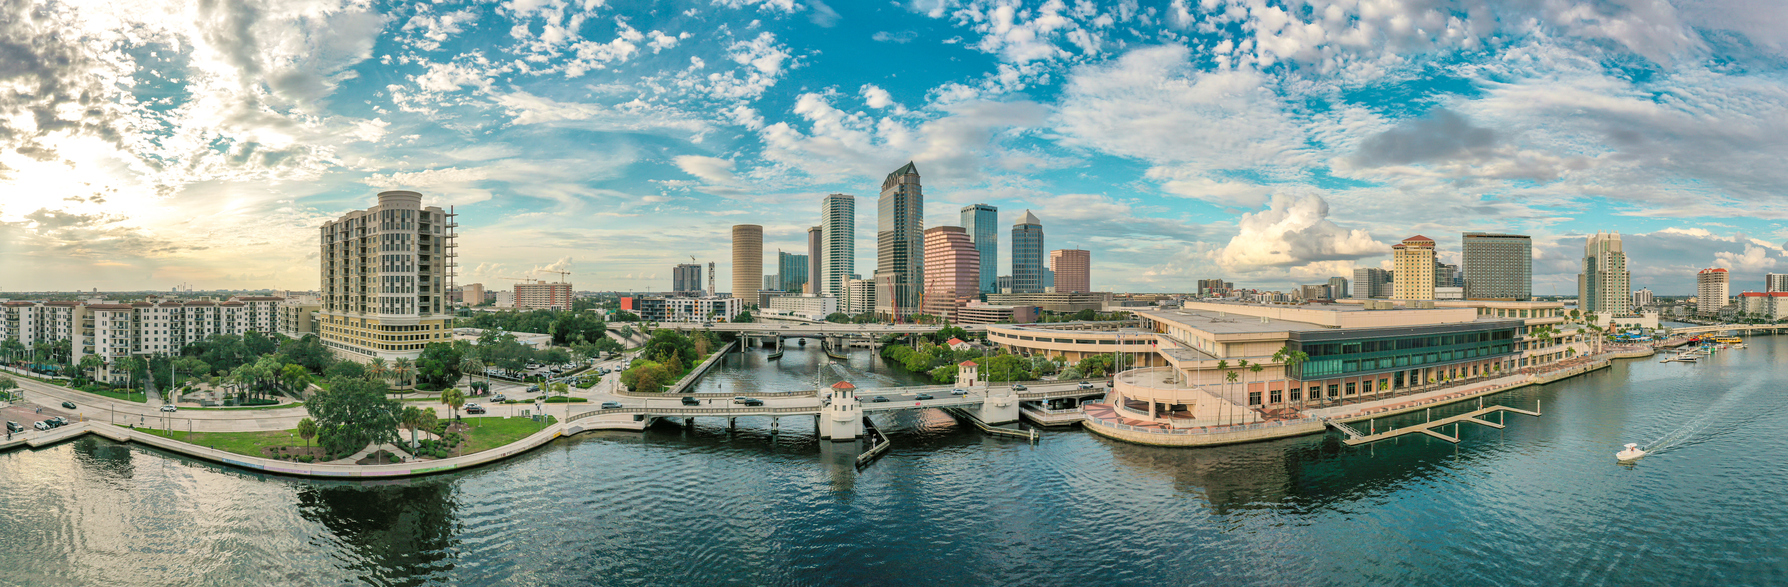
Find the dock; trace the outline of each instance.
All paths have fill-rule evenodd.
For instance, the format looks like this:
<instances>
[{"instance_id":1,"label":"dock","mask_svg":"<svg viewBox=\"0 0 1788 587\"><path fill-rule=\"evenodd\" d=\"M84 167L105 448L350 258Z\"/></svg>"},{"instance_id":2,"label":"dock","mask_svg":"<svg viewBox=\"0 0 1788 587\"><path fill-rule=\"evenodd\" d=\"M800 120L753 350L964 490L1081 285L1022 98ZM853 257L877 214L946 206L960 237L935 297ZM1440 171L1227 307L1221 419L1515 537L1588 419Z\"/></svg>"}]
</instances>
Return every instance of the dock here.
<instances>
[{"instance_id":1,"label":"dock","mask_svg":"<svg viewBox=\"0 0 1788 587\"><path fill-rule=\"evenodd\" d=\"M1541 416L1538 403L1536 409L1531 411L1500 405L1485 406L1464 414L1381 432L1371 429L1367 433L1363 433L1347 423L1336 420L1328 420L1324 423L1330 428L1338 430L1348 437L1342 440L1347 446L1356 446L1412 434L1422 434L1454 443L1460 442L1458 426L1463 423L1470 423L1497 429L1502 429L1506 427L1500 414L1495 422L1481 418L1493 413L1510 412L1537 417ZM1445 434L1439 430L1450 424L1453 426L1452 435Z\"/></svg>"}]
</instances>

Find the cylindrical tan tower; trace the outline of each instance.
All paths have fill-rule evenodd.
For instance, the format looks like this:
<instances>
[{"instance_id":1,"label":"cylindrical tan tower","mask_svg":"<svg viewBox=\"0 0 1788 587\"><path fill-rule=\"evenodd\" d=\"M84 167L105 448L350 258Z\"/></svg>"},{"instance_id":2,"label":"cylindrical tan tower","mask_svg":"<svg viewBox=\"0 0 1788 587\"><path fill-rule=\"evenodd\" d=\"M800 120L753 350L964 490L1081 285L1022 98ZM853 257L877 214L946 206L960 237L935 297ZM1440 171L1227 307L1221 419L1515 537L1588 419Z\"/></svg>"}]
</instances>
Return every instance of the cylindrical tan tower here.
<instances>
[{"instance_id":1,"label":"cylindrical tan tower","mask_svg":"<svg viewBox=\"0 0 1788 587\"><path fill-rule=\"evenodd\" d=\"M732 226L732 296L740 299L746 307L755 306L758 302L758 293L762 285L762 270L763 262L762 245L763 231L761 226L745 224Z\"/></svg>"}]
</instances>

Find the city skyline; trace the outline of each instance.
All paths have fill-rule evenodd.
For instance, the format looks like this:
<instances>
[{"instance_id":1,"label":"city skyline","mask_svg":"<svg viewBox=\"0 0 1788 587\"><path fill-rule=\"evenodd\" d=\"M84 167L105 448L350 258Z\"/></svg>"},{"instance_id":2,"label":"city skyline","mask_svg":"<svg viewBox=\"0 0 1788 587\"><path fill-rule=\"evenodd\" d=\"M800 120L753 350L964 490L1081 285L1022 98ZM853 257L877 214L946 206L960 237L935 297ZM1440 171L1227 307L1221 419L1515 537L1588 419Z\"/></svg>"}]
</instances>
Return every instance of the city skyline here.
<instances>
[{"instance_id":1,"label":"city skyline","mask_svg":"<svg viewBox=\"0 0 1788 587\"><path fill-rule=\"evenodd\" d=\"M979 203L1051 219L1050 241L1095 251L1097 291L1188 292L1199 279L1220 275L1242 287L1277 290L1390 264L1389 245L1412 233L1434 236L1441 262L1459 265L1462 231L1532 235L1534 295L1571 295L1588 234L1619 230L1631 260L1632 288L1689 296L1699 268L1728 267L1734 292L1763 290L1762 275L1786 270L1782 156L1781 40L1757 24L1786 16L1782 6L1559 14L1555 7L1460 12L1410 7L1332 20L1223 2L999 7L980 2L877 5L778 2L667 3L653 10L550 2L471 5L320 3L306 10L243 11L174 2L121 12L73 1L0 19L9 39L19 39L32 90L0 97L0 109L22 115L0 122L0 290L318 289L313 242L323 222L360 208L382 190L419 191L429 206L454 207L463 226L461 283L487 282L536 269L570 270L580 289L665 290L675 264L719 262L718 284L731 283L730 226L764 225L763 250L802 250L816 200L831 192L868 199L887 170L915 160L931 189L923 214L945 220ZM853 273L873 274L875 214L855 214Z\"/></svg>"}]
</instances>

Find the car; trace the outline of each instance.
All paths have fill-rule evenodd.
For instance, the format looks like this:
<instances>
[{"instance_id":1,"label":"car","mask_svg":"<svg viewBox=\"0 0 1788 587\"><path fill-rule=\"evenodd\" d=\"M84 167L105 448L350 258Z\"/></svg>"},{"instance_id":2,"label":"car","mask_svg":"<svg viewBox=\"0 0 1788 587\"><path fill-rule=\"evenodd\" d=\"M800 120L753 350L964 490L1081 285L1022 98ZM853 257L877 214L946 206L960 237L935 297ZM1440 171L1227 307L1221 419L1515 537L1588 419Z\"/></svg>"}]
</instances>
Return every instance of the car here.
<instances>
[{"instance_id":1,"label":"car","mask_svg":"<svg viewBox=\"0 0 1788 587\"><path fill-rule=\"evenodd\" d=\"M160 407L159 411L164 412L177 412L177 406L170 404L165 404Z\"/></svg>"},{"instance_id":2,"label":"car","mask_svg":"<svg viewBox=\"0 0 1788 587\"><path fill-rule=\"evenodd\" d=\"M49 420L35 422L33 425L34 428L40 431L46 431L52 428L53 426L49 424Z\"/></svg>"},{"instance_id":3,"label":"car","mask_svg":"<svg viewBox=\"0 0 1788 587\"><path fill-rule=\"evenodd\" d=\"M968 394L968 393L965 389L957 388L950 391L951 395L956 396L964 396Z\"/></svg>"},{"instance_id":4,"label":"car","mask_svg":"<svg viewBox=\"0 0 1788 587\"><path fill-rule=\"evenodd\" d=\"M611 401L601 403L601 409L616 409L624 407L620 402Z\"/></svg>"},{"instance_id":5,"label":"car","mask_svg":"<svg viewBox=\"0 0 1788 587\"><path fill-rule=\"evenodd\" d=\"M474 404L465 406L464 412L468 414L484 414L488 412L484 407Z\"/></svg>"},{"instance_id":6,"label":"car","mask_svg":"<svg viewBox=\"0 0 1788 587\"><path fill-rule=\"evenodd\" d=\"M681 403L686 406L697 406L702 404L701 400L693 397L684 397L681 399Z\"/></svg>"},{"instance_id":7,"label":"car","mask_svg":"<svg viewBox=\"0 0 1788 587\"><path fill-rule=\"evenodd\" d=\"M63 417L59 416L53 418L49 420L52 424L53 427L65 426L68 425L68 421Z\"/></svg>"},{"instance_id":8,"label":"car","mask_svg":"<svg viewBox=\"0 0 1788 587\"><path fill-rule=\"evenodd\" d=\"M24 427L16 422L11 421L7 421L6 424L7 431L10 433L16 433L24 431Z\"/></svg>"},{"instance_id":9,"label":"car","mask_svg":"<svg viewBox=\"0 0 1788 587\"><path fill-rule=\"evenodd\" d=\"M526 391L529 392L537 392L541 389L539 385L530 385Z\"/></svg>"},{"instance_id":10,"label":"car","mask_svg":"<svg viewBox=\"0 0 1788 587\"><path fill-rule=\"evenodd\" d=\"M737 404L742 404L747 402L750 398L743 396L737 396L732 399L732 403Z\"/></svg>"},{"instance_id":11,"label":"car","mask_svg":"<svg viewBox=\"0 0 1788 587\"><path fill-rule=\"evenodd\" d=\"M61 403L62 407L66 409L77 409L77 406L73 402L67 401Z\"/></svg>"},{"instance_id":12,"label":"car","mask_svg":"<svg viewBox=\"0 0 1788 587\"><path fill-rule=\"evenodd\" d=\"M1105 382L1105 387L1109 389L1114 387L1114 382L1111 380L1109 380Z\"/></svg>"},{"instance_id":13,"label":"car","mask_svg":"<svg viewBox=\"0 0 1788 587\"><path fill-rule=\"evenodd\" d=\"M503 394L495 394L491 399L496 402L501 402L506 401L506 396Z\"/></svg>"},{"instance_id":14,"label":"car","mask_svg":"<svg viewBox=\"0 0 1788 587\"><path fill-rule=\"evenodd\" d=\"M744 406L751 407L764 406L765 402L763 400L754 398L747 398L743 403Z\"/></svg>"},{"instance_id":15,"label":"car","mask_svg":"<svg viewBox=\"0 0 1788 587\"><path fill-rule=\"evenodd\" d=\"M920 393L915 396L915 400L930 400L935 399L931 394Z\"/></svg>"},{"instance_id":16,"label":"car","mask_svg":"<svg viewBox=\"0 0 1788 587\"><path fill-rule=\"evenodd\" d=\"M1078 384L1078 389L1083 390L1089 390L1094 389L1093 383L1089 382L1083 381Z\"/></svg>"},{"instance_id":17,"label":"car","mask_svg":"<svg viewBox=\"0 0 1788 587\"><path fill-rule=\"evenodd\" d=\"M1024 391L1028 389L1025 385L1021 384L1013 384L1011 389L1015 391Z\"/></svg>"},{"instance_id":18,"label":"car","mask_svg":"<svg viewBox=\"0 0 1788 587\"><path fill-rule=\"evenodd\" d=\"M870 400L873 402L887 402L891 400L883 396L875 396Z\"/></svg>"}]
</instances>

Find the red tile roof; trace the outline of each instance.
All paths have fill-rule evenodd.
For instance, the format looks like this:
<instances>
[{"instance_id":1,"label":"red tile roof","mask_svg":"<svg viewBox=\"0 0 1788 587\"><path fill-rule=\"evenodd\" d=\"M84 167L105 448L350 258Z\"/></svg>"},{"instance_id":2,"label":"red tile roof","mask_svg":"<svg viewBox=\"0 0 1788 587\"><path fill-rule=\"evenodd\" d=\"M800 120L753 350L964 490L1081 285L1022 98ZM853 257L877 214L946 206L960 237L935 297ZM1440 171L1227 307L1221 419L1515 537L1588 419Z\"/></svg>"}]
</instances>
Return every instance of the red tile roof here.
<instances>
[{"instance_id":1,"label":"red tile roof","mask_svg":"<svg viewBox=\"0 0 1788 587\"><path fill-rule=\"evenodd\" d=\"M979 365L971 360L967 360L959 364L959 366L964 367L975 367Z\"/></svg>"},{"instance_id":2,"label":"red tile roof","mask_svg":"<svg viewBox=\"0 0 1788 587\"><path fill-rule=\"evenodd\" d=\"M953 346L958 344L962 344L964 342L958 338L953 337L947 341L947 345Z\"/></svg>"},{"instance_id":3,"label":"red tile roof","mask_svg":"<svg viewBox=\"0 0 1788 587\"><path fill-rule=\"evenodd\" d=\"M847 381L841 381L834 384L830 388L837 390L849 390L856 389L856 386Z\"/></svg>"}]
</instances>

